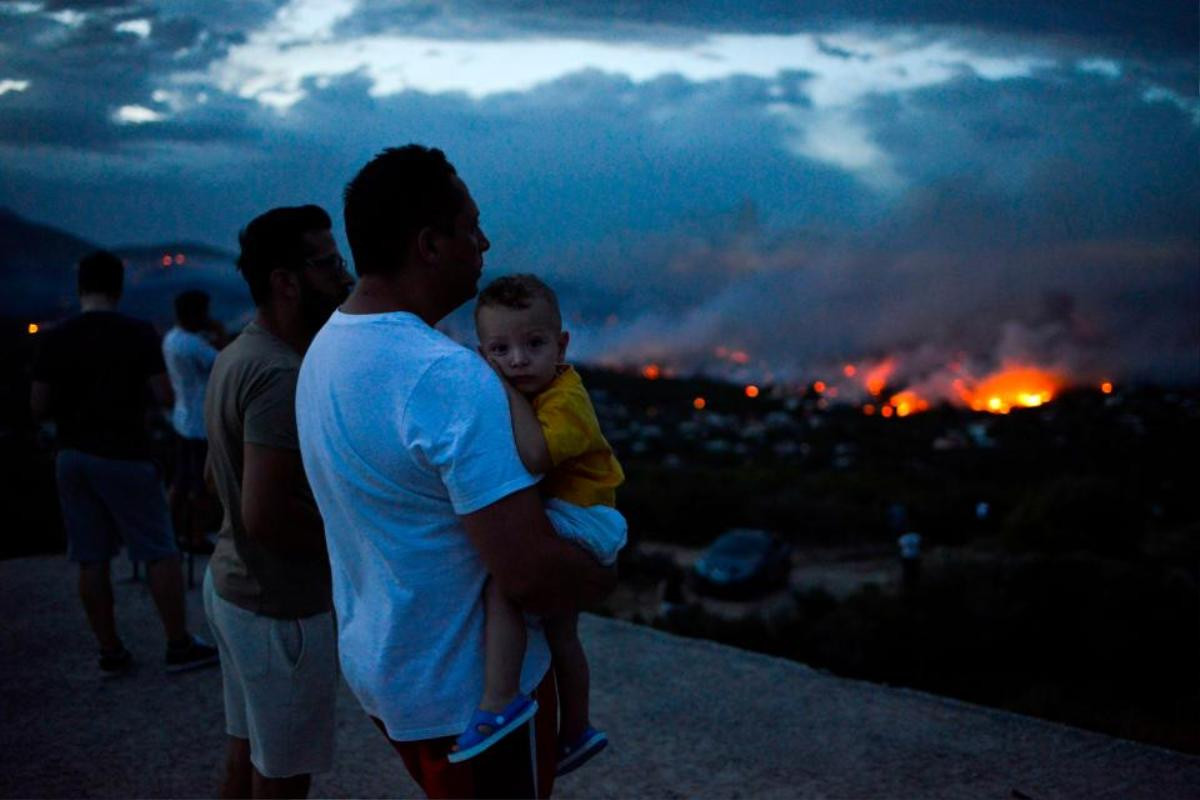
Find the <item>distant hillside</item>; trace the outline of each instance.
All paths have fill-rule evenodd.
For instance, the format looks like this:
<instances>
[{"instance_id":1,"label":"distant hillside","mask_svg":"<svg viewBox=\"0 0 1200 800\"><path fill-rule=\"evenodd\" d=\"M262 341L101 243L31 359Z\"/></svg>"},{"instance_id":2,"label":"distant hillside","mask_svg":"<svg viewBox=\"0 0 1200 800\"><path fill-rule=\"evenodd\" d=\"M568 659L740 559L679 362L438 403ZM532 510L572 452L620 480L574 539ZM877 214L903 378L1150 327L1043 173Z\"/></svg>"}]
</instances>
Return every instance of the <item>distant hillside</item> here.
<instances>
[{"instance_id":1,"label":"distant hillside","mask_svg":"<svg viewBox=\"0 0 1200 800\"><path fill-rule=\"evenodd\" d=\"M213 315L233 325L245 318L251 305L245 285L236 271L234 253L196 242L177 242L113 246L96 244L54 227L27 220L8 209L0 208L0 279L5 291L0 293L0 315L34 321L50 321L71 313L76 306L75 269L79 258L103 245L124 259L127 268L122 310L166 327L171 321L173 296L190 288L207 291L213 298Z\"/></svg>"},{"instance_id":2,"label":"distant hillside","mask_svg":"<svg viewBox=\"0 0 1200 800\"><path fill-rule=\"evenodd\" d=\"M26 220L8 209L0 208L0 275L4 288L0 295L0 312L13 315L27 315L34 318L55 317L70 309L74 299L74 268L80 257L95 249L97 245L58 229Z\"/></svg>"}]
</instances>

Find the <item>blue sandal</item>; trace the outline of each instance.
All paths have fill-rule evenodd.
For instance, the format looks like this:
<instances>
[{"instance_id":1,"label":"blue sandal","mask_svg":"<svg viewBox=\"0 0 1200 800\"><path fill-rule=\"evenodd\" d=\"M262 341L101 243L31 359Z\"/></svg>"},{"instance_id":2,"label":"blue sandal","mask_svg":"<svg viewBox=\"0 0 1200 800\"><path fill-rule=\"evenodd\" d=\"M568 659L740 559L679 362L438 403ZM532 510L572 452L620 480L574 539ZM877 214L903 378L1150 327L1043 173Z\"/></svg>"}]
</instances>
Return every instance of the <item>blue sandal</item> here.
<instances>
[{"instance_id":1,"label":"blue sandal","mask_svg":"<svg viewBox=\"0 0 1200 800\"><path fill-rule=\"evenodd\" d=\"M575 741L560 746L558 760L556 764L556 776L564 775L580 767L604 749L608 743L607 735L603 732L589 726Z\"/></svg>"},{"instance_id":2,"label":"blue sandal","mask_svg":"<svg viewBox=\"0 0 1200 800\"><path fill-rule=\"evenodd\" d=\"M485 751L530 719L538 709L537 702L525 694L518 694L501 712L497 713L480 709L476 709L466 729L456 740L456 749L448 754L449 763L457 763L469 759ZM490 728L489 732L481 732L480 727Z\"/></svg>"}]
</instances>

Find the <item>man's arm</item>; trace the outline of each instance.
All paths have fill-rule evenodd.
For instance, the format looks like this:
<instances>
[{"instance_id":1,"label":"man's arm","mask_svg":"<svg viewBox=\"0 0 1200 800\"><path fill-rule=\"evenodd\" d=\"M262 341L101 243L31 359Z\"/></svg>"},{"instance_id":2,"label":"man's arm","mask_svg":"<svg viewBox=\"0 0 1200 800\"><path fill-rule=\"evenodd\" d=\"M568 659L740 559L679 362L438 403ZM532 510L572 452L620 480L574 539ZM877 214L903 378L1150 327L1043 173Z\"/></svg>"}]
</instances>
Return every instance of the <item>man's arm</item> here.
<instances>
[{"instance_id":1,"label":"man's arm","mask_svg":"<svg viewBox=\"0 0 1200 800\"><path fill-rule=\"evenodd\" d=\"M534 486L509 495L478 511L461 517L467 533L502 592L528 611L536 613L556 613L575 612L598 601L610 593L616 586L616 567L604 567L581 548L557 536L545 516L540 495Z\"/></svg>"},{"instance_id":2,"label":"man's arm","mask_svg":"<svg viewBox=\"0 0 1200 800\"><path fill-rule=\"evenodd\" d=\"M41 422L49 419L51 410L51 387L49 383L35 380L31 383L30 406L34 422Z\"/></svg>"},{"instance_id":3,"label":"man's arm","mask_svg":"<svg viewBox=\"0 0 1200 800\"><path fill-rule=\"evenodd\" d=\"M299 451L247 443L243 446L243 471L241 504L242 520L248 536L279 555L309 558L326 552L323 523L314 502L293 489L307 485Z\"/></svg>"}]
</instances>

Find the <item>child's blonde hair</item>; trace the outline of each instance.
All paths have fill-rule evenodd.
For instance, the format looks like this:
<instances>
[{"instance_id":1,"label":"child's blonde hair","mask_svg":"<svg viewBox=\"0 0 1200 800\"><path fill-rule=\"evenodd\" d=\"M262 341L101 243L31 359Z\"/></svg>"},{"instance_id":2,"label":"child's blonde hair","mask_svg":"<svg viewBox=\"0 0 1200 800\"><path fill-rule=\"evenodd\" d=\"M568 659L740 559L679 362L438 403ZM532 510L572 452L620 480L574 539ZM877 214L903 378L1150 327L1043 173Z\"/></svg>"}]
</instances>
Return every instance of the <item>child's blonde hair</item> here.
<instances>
[{"instance_id":1,"label":"child's blonde hair","mask_svg":"<svg viewBox=\"0 0 1200 800\"><path fill-rule=\"evenodd\" d=\"M547 301L551 309L556 327L561 328L561 315L556 294L550 287L537 277L531 274L514 274L497 278L490 283L479 293L474 314L477 323L480 308L491 306L498 306L513 309L525 309L530 307L535 299L542 298Z\"/></svg>"}]
</instances>

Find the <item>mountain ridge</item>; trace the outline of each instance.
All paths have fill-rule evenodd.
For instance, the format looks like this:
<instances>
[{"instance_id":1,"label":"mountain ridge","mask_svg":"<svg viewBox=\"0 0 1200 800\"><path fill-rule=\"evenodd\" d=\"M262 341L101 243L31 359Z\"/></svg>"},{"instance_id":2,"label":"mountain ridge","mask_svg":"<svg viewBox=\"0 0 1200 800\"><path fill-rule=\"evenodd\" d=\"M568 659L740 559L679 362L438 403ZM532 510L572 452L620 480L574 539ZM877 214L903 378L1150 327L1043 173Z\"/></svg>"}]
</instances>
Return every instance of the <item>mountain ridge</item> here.
<instances>
[{"instance_id":1,"label":"mountain ridge","mask_svg":"<svg viewBox=\"0 0 1200 800\"><path fill-rule=\"evenodd\" d=\"M173 295L188 289L205 290L213 297L213 315L228 320L243 318L251 304L244 284L235 269L236 254L202 242L180 241L104 246L53 225L31 220L7 207L0 207L0 274L5 290L0 296L0 315L44 321L62 318L76 308L75 272L79 259L96 249L106 249L122 258L127 266L122 310L164 326L170 323ZM171 256L170 264L164 264L164 256Z\"/></svg>"}]
</instances>

